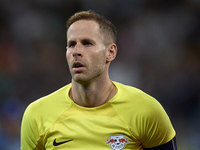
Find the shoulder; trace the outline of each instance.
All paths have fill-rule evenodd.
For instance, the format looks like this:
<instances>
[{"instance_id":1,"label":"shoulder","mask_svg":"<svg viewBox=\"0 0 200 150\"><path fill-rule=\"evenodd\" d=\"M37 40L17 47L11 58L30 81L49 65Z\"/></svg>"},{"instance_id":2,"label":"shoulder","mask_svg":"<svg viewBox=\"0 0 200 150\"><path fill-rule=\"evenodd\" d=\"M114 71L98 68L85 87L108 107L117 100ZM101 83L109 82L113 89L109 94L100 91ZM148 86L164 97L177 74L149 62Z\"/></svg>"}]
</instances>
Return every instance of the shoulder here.
<instances>
[{"instance_id":1,"label":"shoulder","mask_svg":"<svg viewBox=\"0 0 200 150\"><path fill-rule=\"evenodd\" d=\"M38 121L42 119L46 121L52 122L66 110L71 106L71 99L69 99L68 94L69 89L70 91L71 84L69 84L48 95L41 98L29 104L24 113L24 120L29 121L33 121L37 120Z\"/></svg>"},{"instance_id":2,"label":"shoulder","mask_svg":"<svg viewBox=\"0 0 200 150\"><path fill-rule=\"evenodd\" d=\"M66 86L52 93L33 102L27 107L24 113L21 125L21 144L23 149L34 149L40 138L42 138L44 133L48 130L51 125L71 106L71 100L68 96L68 93L71 87L70 83L69 85Z\"/></svg>"},{"instance_id":3,"label":"shoulder","mask_svg":"<svg viewBox=\"0 0 200 150\"><path fill-rule=\"evenodd\" d=\"M152 119L150 118L161 116L161 118L163 114L166 115L166 113L164 109L160 103L153 97L139 89L131 86L124 85L120 83L114 82L117 88L117 93L115 97L114 98L113 103L120 103L120 105L117 105L118 109L121 109L121 111L126 113L127 114L139 116L143 118L145 118Z\"/></svg>"},{"instance_id":4,"label":"shoulder","mask_svg":"<svg viewBox=\"0 0 200 150\"><path fill-rule=\"evenodd\" d=\"M158 107L156 106L160 107L161 106L159 102L153 97L139 89L134 87L122 84L117 82L113 82L115 85L117 89L116 99L117 97L117 99L127 103L130 103L135 106L142 105L141 107L147 107L151 106Z\"/></svg>"},{"instance_id":5,"label":"shoulder","mask_svg":"<svg viewBox=\"0 0 200 150\"><path fill-rule=\"evenodd\" d=\"M42 109L43 111L51 109L53 107L55 109L57 105L62 105L62 103L70 102L68 100L67 102L67 98L68 90L69 92L71 86L69 85L71 84L67 85L46 96L43 97L31 103L28 107L28 109L32 109L36 110L38 109Z\"/></svg>"},{"instance_id":6,"label":"shoulder","mask_svg":"<svg viewBox=\"0 0 200 150\"><path fill-rule=\"evenodd\" d=\"M166 112L162 106L156 99L149 95L139 89L129 86L114 82L114 83L118 89L118 93L116 94L116 98L114 106L116 110L121 117L131 129L133 131L133 135L135 135L144 145L144 147L151 147L163 144L167 142L172 139L175 135L175 132L172 125L170 120ZM119 105L117 105L117 102L119 102Z\"/></svg>"}]
</instances>

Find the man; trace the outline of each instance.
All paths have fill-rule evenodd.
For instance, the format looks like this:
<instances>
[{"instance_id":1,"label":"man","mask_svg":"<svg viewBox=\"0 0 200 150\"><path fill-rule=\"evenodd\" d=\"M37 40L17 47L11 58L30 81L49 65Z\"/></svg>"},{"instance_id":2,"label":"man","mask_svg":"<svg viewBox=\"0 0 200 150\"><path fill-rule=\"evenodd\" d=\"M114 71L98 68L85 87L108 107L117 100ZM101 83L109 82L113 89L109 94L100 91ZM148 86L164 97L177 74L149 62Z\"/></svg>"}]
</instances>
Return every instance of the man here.
<instances>
[{"instance_id":1,"label":"man","mask_svg":"<svg viewBox=\"0 0 200 150\"><path fill-rule=\"evenodd\" d=\"M36 101L29 105L24 114L22 122L21 133L21 149L24 150L64 150L77 149L81 150L96 149L107 150L111 149L116 150L141 150L145 149L154 150L175 150L176 146L174 142L175 132L166 113L158 101L138 89L115 82L109 79L108 69L111 62L115 59L117 51L116 40L116 30L112 23L101 16L91 11L83 11L75 14L67 21L67 40L66 55L72 79L71 83L51 94Z\"/></svg>"}]
</instances>

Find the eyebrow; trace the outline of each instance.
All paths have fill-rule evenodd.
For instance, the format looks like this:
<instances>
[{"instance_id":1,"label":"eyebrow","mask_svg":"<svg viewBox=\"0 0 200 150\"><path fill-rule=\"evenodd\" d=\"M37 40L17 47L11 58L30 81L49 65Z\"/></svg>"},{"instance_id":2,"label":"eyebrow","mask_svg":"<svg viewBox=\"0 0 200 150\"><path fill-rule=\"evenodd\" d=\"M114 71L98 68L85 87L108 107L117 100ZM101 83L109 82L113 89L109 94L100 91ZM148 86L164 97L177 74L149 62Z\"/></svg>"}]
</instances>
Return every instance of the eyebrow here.
<instances>
[{"instance_id":1,"label":"eyebrow","mask_svg":"<svg viewBox=\"0 0 200 150\"><path fill-rule=\"evenodd\" d=\"M93 43L97 43L95 41L89 38L85 38L80 41L86 42L87 41Z\"/></svg>"},{"instance_id":2,"label":"eyebrow","mask_svg":"<svg viewBox=\"0 0 200 150\"><path fill-rule=\"evenodd\" d=\"M89 38L83 38L82 37L81 42L86 42L87 41L95 44L96 42L93 40ZM74 40L70 40L66 43L69 45L73 43L76 43L78 41Z\"/></svg>"}]
</instances>

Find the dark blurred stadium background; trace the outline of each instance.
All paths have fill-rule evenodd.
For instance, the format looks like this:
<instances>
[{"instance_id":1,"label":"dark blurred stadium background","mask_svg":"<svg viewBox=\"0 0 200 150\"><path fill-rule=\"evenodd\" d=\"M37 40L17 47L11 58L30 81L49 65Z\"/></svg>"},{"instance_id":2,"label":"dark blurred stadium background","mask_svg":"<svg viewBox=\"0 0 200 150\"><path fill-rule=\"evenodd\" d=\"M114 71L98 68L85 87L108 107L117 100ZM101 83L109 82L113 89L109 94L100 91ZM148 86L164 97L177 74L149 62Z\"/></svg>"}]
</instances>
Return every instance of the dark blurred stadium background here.
<instances>
[{"instance_id":1,"label":"dark blurred stadium background","mask_svg":"<svg viewBox=\"0 0 200 150\"><path fill-rule=\"evenodd\" d=\"M71 79L65 57L66 37L66 20L74 13L78 11L91 9L111 20L116 26L118 30L118 54L116 60L111 64L110 73L111 79L117 81L139 88L158 99L166 110L170 117L173 125L177 133L177 142L179 150L200 150L200 42L200 0L20 0L1 0L0 3L0 150L20 150L20 126L23 113L28 104L37 99L48 94L69 83Z\"/></svg>"}]
</instances>

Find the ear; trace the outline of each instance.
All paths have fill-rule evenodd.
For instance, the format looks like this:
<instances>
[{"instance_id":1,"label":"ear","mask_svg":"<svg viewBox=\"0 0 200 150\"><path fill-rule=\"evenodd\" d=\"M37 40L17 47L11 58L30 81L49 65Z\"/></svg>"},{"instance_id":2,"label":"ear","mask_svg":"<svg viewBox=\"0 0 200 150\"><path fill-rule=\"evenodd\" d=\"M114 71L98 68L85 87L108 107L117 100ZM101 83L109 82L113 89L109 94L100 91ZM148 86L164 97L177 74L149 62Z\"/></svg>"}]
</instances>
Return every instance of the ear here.
<instances>
[{"instance_id":1,"label":"ear","mask_svg":"<svg viewBox=\"0 0 200 150\"><path fill-rule=\"evenodd\" d=\"M113 44L108 45L107 49L107 53L106 60L107 63L113 61L115 59L117 52L117 48L116 44L112 43Z\"/></svg>"}]
</instances>

